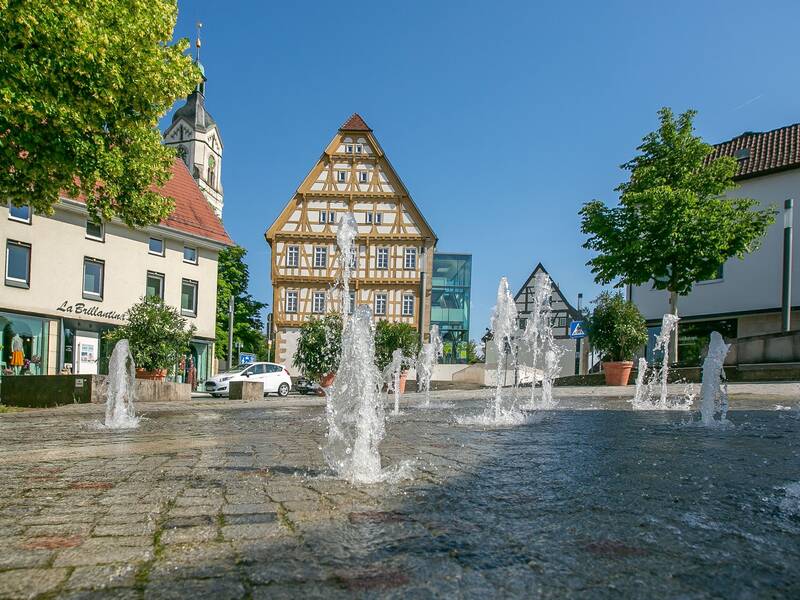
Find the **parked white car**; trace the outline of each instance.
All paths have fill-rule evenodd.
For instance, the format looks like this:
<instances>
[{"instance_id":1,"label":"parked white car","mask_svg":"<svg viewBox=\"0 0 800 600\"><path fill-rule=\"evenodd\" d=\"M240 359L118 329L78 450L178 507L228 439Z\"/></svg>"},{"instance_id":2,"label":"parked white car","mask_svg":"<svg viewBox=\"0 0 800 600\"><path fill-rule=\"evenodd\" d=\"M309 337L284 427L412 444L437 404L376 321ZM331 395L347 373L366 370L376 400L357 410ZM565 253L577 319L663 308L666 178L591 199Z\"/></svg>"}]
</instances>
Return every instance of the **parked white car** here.
<instances>
[{"instance_id":1,"label":"parked white car","mask_svg":"<svg viewBox=\"0 0 800 600\"><path fill-rule=\"evenodd\" d=\"M256 381L263 382L264 394L275 393L282 397L288 395L292 387L291 377L285 367L279 364L266 362L255 362L257 363L241 364L229 370L220 373L206 381L204 389L214 397L229 396L229 384L233 381Z\"/></svg>"}]
</instances>

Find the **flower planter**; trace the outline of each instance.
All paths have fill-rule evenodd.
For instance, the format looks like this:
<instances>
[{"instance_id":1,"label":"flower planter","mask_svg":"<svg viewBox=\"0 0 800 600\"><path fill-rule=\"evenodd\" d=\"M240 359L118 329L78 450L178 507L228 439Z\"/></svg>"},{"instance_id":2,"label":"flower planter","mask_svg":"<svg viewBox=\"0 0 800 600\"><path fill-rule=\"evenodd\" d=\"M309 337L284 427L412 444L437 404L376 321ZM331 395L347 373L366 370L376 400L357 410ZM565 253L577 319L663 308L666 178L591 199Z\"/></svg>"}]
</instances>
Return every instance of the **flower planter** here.
<instances>
[{"instance_id":1,"label":"flower planter","mask_svg":"<svg viewBox=\"0 0 800 600\"><path fill-rule=\"evenodd\" d=\"M406 383L408 375L408 370L401 370L399 377L399 386L398 384L400 394L405 394Z\"/></svg>"},{"instance_id":2,"label":"flower planter","mask_svg":"<svg viewBox=\"0 0 800 600\"><path fill-rule=\"evenodd\" d=\"M331 387L334 381L335 377L335 372L331 372L324 375L320 377L320 385L322 389L318 390L317 394L320 396L324 396L325 392L324 390Z\"/></svg>"},{"instance_id":3,"label":"flower planter","mask_svg":"<svg viewBox=\"0 0 800 600\"><path fill-rule=\"evenodd\" d=\"M167 369L159 369L150 371L145 369L136 368L135 375L137 379L149 380L158 381L164 381L166 377L167 373Z\"/></svg>"},{"instance_id":4,"label":"flower planter","mask_svg":"<svg viewBox=\"0 0 800 600\"><path fill-rule=\"evenodd\" d=\"M633 361L622 361L618 362L602 362L606 385L613 386L626 386L628 383L630 375L633 365Z\"/></svg>"}]
</instances>

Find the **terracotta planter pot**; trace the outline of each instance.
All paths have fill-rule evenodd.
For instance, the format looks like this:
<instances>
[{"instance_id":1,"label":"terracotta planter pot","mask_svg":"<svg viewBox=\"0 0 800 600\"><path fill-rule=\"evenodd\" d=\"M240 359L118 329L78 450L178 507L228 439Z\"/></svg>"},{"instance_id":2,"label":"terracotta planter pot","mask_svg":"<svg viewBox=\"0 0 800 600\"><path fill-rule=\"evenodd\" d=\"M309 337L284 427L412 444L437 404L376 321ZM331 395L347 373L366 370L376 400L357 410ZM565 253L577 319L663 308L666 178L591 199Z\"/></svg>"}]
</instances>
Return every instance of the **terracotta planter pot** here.
<instances>
[{"instance_id":1,"label":"terracotta planter pot","mask_svg":"<svg viewBox=\"0 0 800 600\"><path fill-rule=\"evenodd\" d=\"M320 386L326 389L332 386L335 378L335 372L331 372L324 375L320 377ZM322 396L326 395L323 390L318 391L318 395Z\"/></svg>"},{"instance_id":2,"label":"terracotta planter pot","mask_svg":"<svg viewBox=\"0 0 800 600\"><path fill-rule=\"evenodd\" d=\"M135 376L138 379L159 381L163 381L166 377L167 373L167 369L159 369L151 371L143 369L137 368L136 367Z\"/></svg>"},{"instance_id":3,"label":"terracotta planter pot","mask_svg":"<svg viewBox=\"0 0 800 600\"><path fill-rule=\"evenodd\" d=\"M603 362L603 369L605 376L606 385L613 386L626 386L628 383L630 375L633 365L633 361L621 361L619 362Z\"/></svg>"},{"instance_id":4,"label":"terracotta planter pot","mask_svg":"<svg viewBox=\"0 0 800 600\"><path fill-rule=\"evenodd\" d=\"M408 370L401 370L399 377L399 394L405 394L406 383L408 375Z\"/></svg>"}]
</instances>

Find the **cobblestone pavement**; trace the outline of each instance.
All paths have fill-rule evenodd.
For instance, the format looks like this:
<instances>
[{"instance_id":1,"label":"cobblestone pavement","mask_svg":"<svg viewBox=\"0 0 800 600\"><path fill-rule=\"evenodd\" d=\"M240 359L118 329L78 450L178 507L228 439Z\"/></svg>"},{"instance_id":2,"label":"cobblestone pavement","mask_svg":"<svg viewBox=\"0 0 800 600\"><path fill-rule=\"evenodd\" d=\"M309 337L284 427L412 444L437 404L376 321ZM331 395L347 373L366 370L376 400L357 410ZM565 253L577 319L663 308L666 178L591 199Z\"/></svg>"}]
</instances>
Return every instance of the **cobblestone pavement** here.
<instances>
[{"instance_id":1,"label":"cobblestone pavement","mask_svg":"<svg viewBox=\"0 0 800 600\"><path fill-rule=\"evenodd\" d=\"M486 430L456 425L454 415L482 410L481 399L428 411L406 406L400 416L389 415L382 453L386 466L413 459L414 478L399 483L354 487L331 476L320 456L325 429L324 412L317 400L294 398L250 403L200 399L188 404L142 404L137 409L146 416L138 430L114 433L97 428L103 407L83 405L0 415L0 598L366 598L609 597L799 597L800 578L800 416L797 410L775 410L775 403L744 398L731 416L737 427L729 431L709 431L683 425L687 413L633 413L610 401L602 410L574 410L599 406L563 399L563 410L535 413L524 426ZM435 396L439 405L458 394Z\"/></svg>"}]
</instances>

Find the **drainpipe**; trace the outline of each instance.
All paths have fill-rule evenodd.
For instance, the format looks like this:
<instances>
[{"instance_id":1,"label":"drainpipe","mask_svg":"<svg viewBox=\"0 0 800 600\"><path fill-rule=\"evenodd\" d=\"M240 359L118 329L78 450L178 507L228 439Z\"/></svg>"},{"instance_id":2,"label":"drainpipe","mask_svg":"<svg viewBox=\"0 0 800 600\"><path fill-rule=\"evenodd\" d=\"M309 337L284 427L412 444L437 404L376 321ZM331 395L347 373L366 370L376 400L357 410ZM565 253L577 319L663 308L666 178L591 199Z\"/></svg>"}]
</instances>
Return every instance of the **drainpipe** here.
<instances>
[{"instance_id":1,"label":"drainpipe","mask_svg":"<svg viewBox=\"0 0 800 600\"><path fill-rule=\"evenodd\" d=\"M782 306L782 332L789 332L791 328L791 304L792 250L793 206L793 199L786 199L784 206L784 234L783 257Z\"/></svg>"},{"instance_id":2,"label":"drainpipe","mask_svg":"<svg viewBox=\"0 0 800 600\"><path fill-rule=\"evenodd\" d=\"M228 363L227 368L231 369L233 365L232 363L233 357L233 339L234 317L234 298L232 294L229 303L229 321L228 344Z\"/></svg>"}]
</instances>

